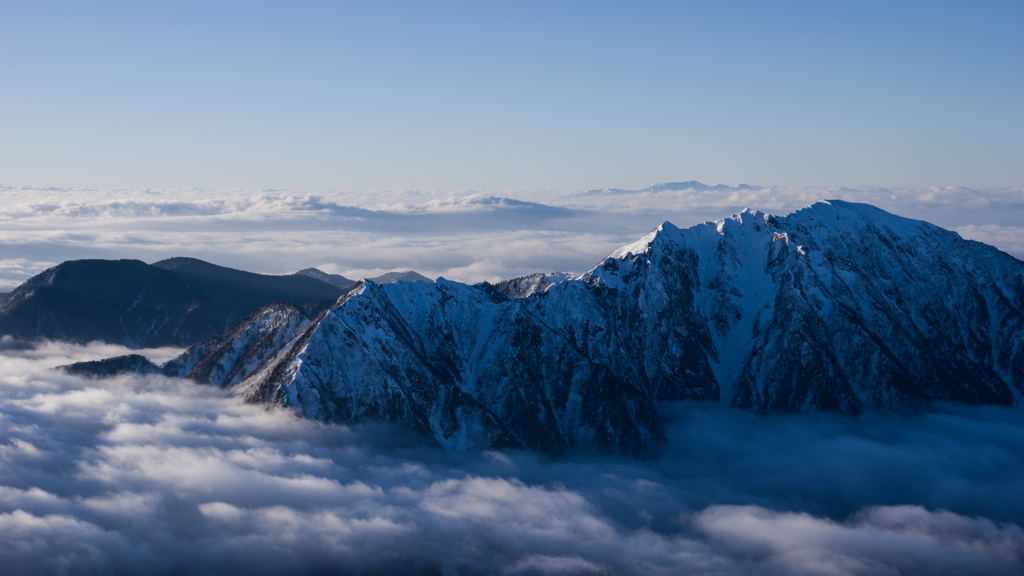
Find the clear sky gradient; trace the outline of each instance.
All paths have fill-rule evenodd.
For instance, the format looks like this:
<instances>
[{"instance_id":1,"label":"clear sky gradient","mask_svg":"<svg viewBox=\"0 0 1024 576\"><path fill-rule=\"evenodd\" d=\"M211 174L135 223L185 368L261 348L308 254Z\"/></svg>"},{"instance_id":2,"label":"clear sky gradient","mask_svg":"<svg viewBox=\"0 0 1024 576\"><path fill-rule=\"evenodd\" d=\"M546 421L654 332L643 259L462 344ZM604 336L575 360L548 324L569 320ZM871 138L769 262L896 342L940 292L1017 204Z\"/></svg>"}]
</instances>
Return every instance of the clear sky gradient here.
<instances>
[{"instance_id":1,"label":"clear sky gradient","mask_svg":"<svg viewBox=\"0 0 1024 576\"><path fill-rule=\"evenodd\" d=\"M535 189L638 188L656 181L684 179L767 185L936 186L1005 187L1024 186L1024 2L468 2L464 3L70 2L0 2L0 185L335 189Z\"/></svg>"}]
</instances>

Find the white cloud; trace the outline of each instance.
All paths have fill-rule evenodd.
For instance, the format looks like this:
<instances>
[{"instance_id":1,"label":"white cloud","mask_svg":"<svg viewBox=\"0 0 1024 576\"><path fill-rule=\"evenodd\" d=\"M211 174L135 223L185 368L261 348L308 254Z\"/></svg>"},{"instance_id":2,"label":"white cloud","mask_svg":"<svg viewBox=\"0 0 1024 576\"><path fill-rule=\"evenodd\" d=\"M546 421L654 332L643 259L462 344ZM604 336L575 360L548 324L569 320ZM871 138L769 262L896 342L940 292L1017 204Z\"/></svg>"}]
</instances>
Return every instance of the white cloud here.
<instances>
[{"instance_id":1,"label":"white cloud","mask_svg":"<svg viewBox=\"0 0 1024 576\"><path fill-rule=\"evenodd\" d=\"M964 238L981 242L995 246L1008 253L1024 260L1024 226L1001 226L993 224L987 225L970 225L954 228Z\"/></svg>"},{"instance_id":2,"label":"white cloud","mask_svg":"<svg viewBox=\"0 0 1024 576\"><path fill-rule=\"evenodd\" d=\"M944 408L924 415L762 416L727 408L686 404L664 406L669 443L656 461L574 459L549 461L525 452L449 455L385 425L325 426L280 410L244 405L220 391L157 377L89 382L52 371L59 364L128 353L118 345L45 343L28 349L6 338L0 341L0 562L10 572L294 573L342 566L371 573L399 566L423 571L528 574L720 573L732 574L1018 573L1024 566L1024 457L1024 428L1017 412L996 408ZM929 220L1024 257L1024 190L780 188L725 193L685 191L589 197L575 192L386 191L382 192L149 190L0 188L0 292L62 260L90 257L156 259L184 255L260 272L286 273L311 265L354 278L405 269L465 282L495 280L538 271L585 271L612 250L668 219L683 227L751 207L782 214L828 197L871 203L901 215ZM145 352L158 363L181 352L170 348Z\"/></svg>"},{"instance_id":3,"label":"white cloud","mask_svg":"<svg viewBox=\"0 0 1024 576\"><path fill-rule=\"evenodd\" d=\"M493 280L541 271L585 271L618 246L626 244L668 219L681 227L722 218L748 207L782 215L828 197L870 203L907 217L925 219L1024 257L1020 223L1024 215L1024 189L979 191L962 188L896 189L825 187L780 187L728 192L673 191L590 197L577 191L381 191L377 192L214 190L45 189L0 187L0 247L6 257L0 261L0 291L7 290L56 262L80 258L137 258L149 262L175 256L193 256L224 265L266 273L286 273L314 265L350 277L373 276L386 271L414 269L421 273L469 282Z\"/></svg>"},{"instance_id":4,"label":"white cloud","mask_svg":"<svg viewBox=\"0 0 1024 576\"><path fill-rule=\"evenodd\" d=\"M762 416L719 406L686 403L662 406L670 442L656 461L573 456L554 461L520 451L450 454L384 424L325 425L300 418L287 411L243 404L223 391L159 377L83 380L50 370L57 363L115 353L109 346L68 346L50 343L35 349L0 349L0 558L7 573L298 573L339 569L376 573L394 569L444 573L573 574L737 574L1018 573L1024 566L1024 460L1020 452L1024 429L1017 412L1008 409L951 407L916 415L868 414L855 417L827 415Z\"/></svg>"},{"instance_id":5,"label":"white cloud","mask_svg":"<svg viewBox=\"0 0 1024 576\"><path fill-rule=\"evenodd\" d=\"M36 261L24 258L0 258L0 292L4 292L11 291L27 279L57 264L57 262L47 261Z\"/></svg>"},{"instance_id":6,"label":"white cloud","mask_svg":"<svg viewBox=\"0 0 1024 576\"><path fill-rule=\"evenodd\" d=\"M985 519L969 518L943 511L930 512L918 506L898 506L869 508L849 521L841 523L814 517L805 513L775 512L752 506L713 506L696 515L694 522L719 547L749 556L748 562L785 574L832 575L894 573L960 574L971 573L1006 573L1024 560L1024 532L1017 525L999 526Z\"/></svg>"}]
</instances>

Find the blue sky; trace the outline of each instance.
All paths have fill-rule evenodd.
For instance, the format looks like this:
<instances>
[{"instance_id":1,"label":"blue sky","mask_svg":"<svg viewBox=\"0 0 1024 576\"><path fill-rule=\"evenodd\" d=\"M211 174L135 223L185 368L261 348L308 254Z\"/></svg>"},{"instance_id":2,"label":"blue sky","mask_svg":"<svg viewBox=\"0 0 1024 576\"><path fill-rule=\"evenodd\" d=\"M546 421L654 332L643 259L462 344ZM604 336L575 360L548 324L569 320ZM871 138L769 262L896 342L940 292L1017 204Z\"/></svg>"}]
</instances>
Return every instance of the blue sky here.
<instances>
[{"instance_id":1,"label":"blue sky","mask_svg":"<svg viewBox=\"0 0 1024 576\"><path fill-rule=\"evenodd\" d=\"M575 189L640 186L675 179L771 185L930 186L1010 187L1024 185L1024 2L787 3L581 2L380 3L152 2L0 2L0 185L331 189Z\"/></svg>"}]
</instances>

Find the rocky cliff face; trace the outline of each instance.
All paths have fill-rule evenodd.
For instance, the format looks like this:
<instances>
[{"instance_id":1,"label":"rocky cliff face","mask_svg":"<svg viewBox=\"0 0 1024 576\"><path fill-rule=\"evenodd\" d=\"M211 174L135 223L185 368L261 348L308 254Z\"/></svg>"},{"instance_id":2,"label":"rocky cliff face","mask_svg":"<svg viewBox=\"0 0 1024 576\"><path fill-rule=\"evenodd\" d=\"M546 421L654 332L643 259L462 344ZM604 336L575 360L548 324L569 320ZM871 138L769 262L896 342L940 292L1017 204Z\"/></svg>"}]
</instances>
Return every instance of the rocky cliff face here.
<instances>
[{"instance_id":1,"label":"rocky cliff face","mask_svg":"<svg viewBox=\"0 0 1024 576\"><path fill-rule=\"evenodd\" d=\"M774 411L796 411L811 408L848 411L886 409L937 400L991 404L1022 404L1024 381L1024 263L994 249L924 222L897 217L869 206L835 201L817 204L784 218L747 211L734 218L685 230L663 230L658 236L672 237L675 244L690 246L700 256L697 276L699 308L715 344L711 362L730 404Z\"/></svg>"},{"instance_id":2,"label":"rocky cliff face","mask_svg":"<svg viewBox=\"0 0 1024 576\"><path fill-rule=\"evenodd\" d=\"M653 403L660 400L703 399L769 411L888 409L939 400L978 404L1021 404L1024 397L1024 264L1005 254L926 223L900 218L867 206L830 201L781 218L748 211L732 218L683 230L666 223L636 243L619 250L577 279L551 284L525 298L511 298L487 285L467 286L441 280L435 285L363 285L316 323L275 366L247 383L250 399L299 406L309 417L340 421L371 417L400 421L454 449L506 443L547 450L584 447L633 453L661 437Z\"/></svg>"},{"instance_id":3,"label":"rocky cliff face","mask_svg":"<svg viewBox=\"0 0 1024 576\"><path fill-rule=\"evenodd\" d=\"M493 286L499 291L508 296L516 298L524 298L547 290L550 286L575 278L574 274L559 272L551 273L539 273L510 279L499 282Z\"/></svg>"},{"instance_id":4,"label":"rocky cliff face","mask_svg":"<svg viewBox=\"0 0 1024 576\"><path fill-rule=\"evenodd\" d=\"M732 218L683 230L667 222L635 243L614 252L589 272L570 279L523 278L499 287L448 282L359 285L315 320L270 313L182 356L177 374L220 385L232 385L250 401L294 406L311 418L344 423L371 417L397 422L455 450L495 446L515 446L551 452L575 448L635 454L655 447L662 436L655 402L687 399L718 401L765 411L840 410L884 410L935 401L1024 405L1024 263L994 249L923 222L900 218L868 206L835 201L820 203L782 218L747 210ZM268 323L281 327L270 337L250 337Z\"/></svg>"},{"instance_id":5,"label":"rocky cliff face","mask_svg":"<svg viewBox=\"0 0 1024 576\"><path fill-rule=\"evenodd\" d=\"M65 372L86 377L103 378L129 373L140 374L161 374L166 376L190 379L198 383L230 388L276 361L300 333L311 324L302 310L285 302L275 302L257 311L229 330L195 345L176 358L158 367L142 355L134 354L95 361L80 362L61 367Z\"/></svg>"},{"instance_id":6,"label":"rocky cliff face","mask_svg":"<svg viewBox=\"0 0 1024 576\"><path fill-rule=\"evenodd\" d=\"M434 284L362 284L308 330L276 365L246 384L248 399L298 406L309 417L334 421L351 421L369 417L395 421L434 438L451 450L510 445L553 452L572 447L595 447L631 453L640 451L662 436L654 407L642 388L602 362L560 330L549 327L535 311L485 285L474 287L441 280ZM594 300L589 307L573 305L579 316L601 317Z\"/></svg>"},{"instance_id":7,"label":"rocky cliff face","mask_svg":"<svg viewBox=\"0 0 1024 576\"><path fill-rule=\"evenodd\" d=\"M185 353L162 366L160 371L165 375L191 379L197 382L223 387L231 387L276 361L290 343L311 323L300 309L284 302L276 302L259 310L231 329L189 349Z\"/></svg>"}]
</instances>

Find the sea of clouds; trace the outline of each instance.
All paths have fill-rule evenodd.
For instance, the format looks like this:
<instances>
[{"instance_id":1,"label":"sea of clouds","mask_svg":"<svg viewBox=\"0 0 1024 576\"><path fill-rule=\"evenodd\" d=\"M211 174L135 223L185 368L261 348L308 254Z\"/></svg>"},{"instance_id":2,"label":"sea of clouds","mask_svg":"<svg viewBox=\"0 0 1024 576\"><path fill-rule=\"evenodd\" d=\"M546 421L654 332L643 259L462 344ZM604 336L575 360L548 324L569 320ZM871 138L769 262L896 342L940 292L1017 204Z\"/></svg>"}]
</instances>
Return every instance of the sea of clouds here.
<instances>
[{"instance_id":1,"label":"sea of clouds","mask_svg":"<svg viewBox=\"0 0 1024 576\"><path fill-rule=\"evenodd\" d=\"M151 262L175 256L197 257L217 264L264 273L281 274L312 266L353 278L372 277L388 271L414 269L426 275L466 282L493 281L535 272L584 272L613 250L632 241L667 219L680 227L723 218L748 208L782 215L827 198L869 203L903 216L924 219L959 232L964 237L987 242L1018 257L1024 257L1024 188L981 191L964 188L900 189L824 187L772 187L735 191L640 191L624 194L589 194L578 191L390 191L366 192L247 190L163 190L0 187L0 291L11 290L27 278L61 261L84 258L133 258Z\"/></svg>"},{"instance_id":2,"label":"sea of clouds","mask_svg":"<svg viewBox=\"0 0 1024 576\"><path fill-rule=\"evenodd\" d=\"M559 574L1019 574L1024 568L1024 421L1015 409L942 406L924 414L764 415L702 403L664 404L668 441L658 458L649 460L571 454L558 460L518 451L451 454L384 424L326 425L299 418L291 412L243 404L223 390L161 377L128 377L106 380L84 380L53 369L55 365L125 352L116 346L49 343L26 347L7 340L0 342L0 562L4 574L304 574L308 573ZM143 351L158 362L179 352L166 349Z\"/></svg>"},{"instance_id":3,"label":"sea of clouds","mask_svg":"<svg viewBox=\"0 0 1024 576\"><path fill-rule=\"evenodd\" d=\"M1024 421L1012 408L939 406L921 414L762 415L710 404L664 404L667 442L657 459L644 460L571 454L557 460L517 451L452 454L383 424L323 425L282 410L245 405L224 391L158 376L86 381L52 369L57 365L126 353L119 346L46 343L28 346L0 339L0 572L7 574L347 573L542 574L1014 574L1024 571ZM0 187L0 292L57 263L75 258L137 258L148 262L187 255L227 266L267 273L286 273L310 266L355 278L406 269L462 281L496 280L538 271L585 271L610 252L668 219L681 227L722 218L747 207L782 215L829 197L869 203L903 216L925 219L1024 258L1024 190L812 188L588 194L578 191L396 191L372 192L71 189ZM145 350L158 363L180 353L179 349Z\"/></svg>"}]
</instances>

